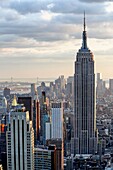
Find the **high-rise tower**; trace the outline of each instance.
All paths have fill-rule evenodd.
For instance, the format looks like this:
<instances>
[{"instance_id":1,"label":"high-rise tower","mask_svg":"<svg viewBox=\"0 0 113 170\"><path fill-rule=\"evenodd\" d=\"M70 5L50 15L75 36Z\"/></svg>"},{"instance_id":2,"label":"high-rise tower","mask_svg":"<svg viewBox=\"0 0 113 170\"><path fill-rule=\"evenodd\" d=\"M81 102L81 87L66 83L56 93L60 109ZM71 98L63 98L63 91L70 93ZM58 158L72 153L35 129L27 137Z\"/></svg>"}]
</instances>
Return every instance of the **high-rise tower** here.
<instances>
[{"instance_id":1,"label":"high-rise tower","mask_svg":"<svg viewBox=\"0 0 113 170\"><path fill-rule=\"evenodd\" d=\"M13 108L10 113L10 120L8 125L7 134L7 170L34 170L34 131L32 125L32 121L30 121L29 117L29 113L28 111L26 112L24 107L21 105L13 106Z\"/></svg>"},{"instance_id":2,"label":"high-rise tower","mask_svg":"<svg viewBox=\"0 0 113 170\"><path fill-rule=\"evenodd\" d=\"M57 102L53 102L52 105L51 112L52 110L51 119L51 137L54 138L58 138L63 139L63 103Z\"/></svg>"},{"instance_id":3,"label":"high-rise tower","mask_svg":"<svg viewBox=\"0 0 113 170\"><path fill-rule=\"evenodd\" d=\"M96 152L97 141L96 128L96 122L95 103L95 83L94 64L94 57L92 52L91 52L87 46L87 36L86 29L85 16L85 12L84 15L84 22L83 39L82 46L79 50L76 57L75 65L74 84L74 105L75 119L74 124L75 122L74 137L74 153L77 154L87 154L91 153L92 154Z\"/></svg>"}]
</instances>

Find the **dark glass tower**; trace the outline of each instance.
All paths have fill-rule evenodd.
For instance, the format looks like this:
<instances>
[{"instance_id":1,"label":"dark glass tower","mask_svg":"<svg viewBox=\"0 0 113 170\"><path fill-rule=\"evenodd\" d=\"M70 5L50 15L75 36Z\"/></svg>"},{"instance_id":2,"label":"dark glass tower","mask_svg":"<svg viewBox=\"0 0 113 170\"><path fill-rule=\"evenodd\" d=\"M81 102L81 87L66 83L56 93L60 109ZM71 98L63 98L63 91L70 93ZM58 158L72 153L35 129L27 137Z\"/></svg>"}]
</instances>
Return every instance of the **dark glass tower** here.
<instances>
[{"instance_id":1,"label":"dark glass tower","mask_svg":"<svg viewBox=\"0 0 113 170\"><path fill-rule=\"evenodd\" d=\"M85 19L85 12L84 14L84 22L83 39L82 46L79 50L76 56L75 66L74 83L74 108L75 120L74 139L74 153L77 154L92 154L96 152L97 144L96 126L96 122L95 103L95 83L94 64L94 60L93 53L88 49L87 44L87 37Z\"/></svg>"}]
</instances>

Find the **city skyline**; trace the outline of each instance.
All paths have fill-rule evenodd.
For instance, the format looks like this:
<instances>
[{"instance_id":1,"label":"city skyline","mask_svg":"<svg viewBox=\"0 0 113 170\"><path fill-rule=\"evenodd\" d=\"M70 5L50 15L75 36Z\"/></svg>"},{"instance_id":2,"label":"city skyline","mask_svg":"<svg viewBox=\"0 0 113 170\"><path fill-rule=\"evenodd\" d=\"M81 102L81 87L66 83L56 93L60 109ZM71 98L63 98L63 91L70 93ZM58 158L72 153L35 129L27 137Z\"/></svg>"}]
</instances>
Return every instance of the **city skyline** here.
<instances>
[{"instance_id":1,"label":"city skyline","mask_svg":"<svg viewBox=\"0 0 113 170\"><path fill-rule=\"evenodd\" d=\"M83 11L86 10L86 20L88 28L88 45L93 51L95 56L96 66L96 72L101 72L104 78L113 78L112 69L112 65L113 61L112 57L113 53L112 51L113 37L112 23L113 13L113 2L107 0L105 1L101 0L99 4L97 0L93 0L92 3L88 0L70 0L70 2L66 1L54 0L37 0L39 1L33 0L32 2L29 0L19 0L15 1L11 0L1 0L0 7L1 12L0 17L0 74L1 78L15 77L19 78L30 77L57 77L62 74L66 77L74 74L74 66L73 62L75 59L75 55L81 44L82 30L81 25L83 21Z\"/></svg>"}]
</instances>

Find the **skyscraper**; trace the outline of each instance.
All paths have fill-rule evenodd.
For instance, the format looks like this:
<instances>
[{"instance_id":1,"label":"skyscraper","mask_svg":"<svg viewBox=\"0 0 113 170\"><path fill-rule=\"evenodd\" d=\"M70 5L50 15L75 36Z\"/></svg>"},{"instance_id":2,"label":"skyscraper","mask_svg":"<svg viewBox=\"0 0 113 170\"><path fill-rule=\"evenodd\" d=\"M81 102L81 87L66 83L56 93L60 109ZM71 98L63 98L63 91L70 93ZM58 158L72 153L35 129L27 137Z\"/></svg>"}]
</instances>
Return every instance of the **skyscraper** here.
<instances>
[{"instance_id":1,"label":"skyscraper","mask_svg":"<svg viewBox=\"0 0 113 170\"><path fill-rule=\"evenodd\" d=\"M51 118L51 138L58 138L63 139L63 103L58 102L54 102L53 104L52 102L52 108L51 109L52 113Z\"/></svg>"},{"instance_id":2,"label":"skyscraper","mask_svg":"<svg viewBox=\"0 0 113 170\"><path fill-rule=\"evenodd\" d=\"M31 86L31 95L34 100L34 98L37 92L36 90L35 83L32 83Z\"/></svg>"},{"instance_id":3,"label":"skyscraper","mask_svg":"<svg viewBox=\"0 0 113 170\"><path fill-rule=\"evenodd\" d=\"M39 96L35 95L33 101L33 122L34 136L34 141L36 146L37 140L39 140L40 125L40 106L39 102L38 97Z\"/></svg>"},{"instance_id":4,"label":"skyscraper","mask_svg":"<svg viewBox=\"0 0 113 170\"><path fill-rule=\"evenodd\" d=\"M58 138L54 139L56 138L51 138L53 139L50 139L46 141L48 146L52 145L50 146L55 145L56 146L55 157L55 165L54 170L64 170L64 150L63 143L62 139Z\"/></svg>"},{"instance_id":5,"label":"skyscraper","mask_svg":"<svg viewBox=\"0 0 113 170\"><path fill-rule=\"evenodd\" d=\"M29 112L27 112L25 111L25 107L21 107L21 105L17 105L10 113L10 121L8 125L7 136L7 169L10 170L33 170L34 168L34 131L32 125L32 121L29 120Z\"/></svg>"},{"instance_id":6,"label":"skyscraper","mask_svg":"<svg viewBox=\"0 0 113 170\"><path fill-rule=\"evenodd\" d=\"M94 58L93 54L87 46L87 37L85 19L85 12L84 15L84 22L83 39L82 46L79 50L76 57L75 65L74 84L74 106L75 118L74 125L75 123L74 136L74 153L77 154L87 154L91 153L92 154L96 152L97 141L96 130L96 122L95 103L95 82L94 63Z\"/></svg>"},{"instance_id":7,"label":"skyscraper","mask_svg":"<svg viewBox=\"0 0 113 170\"><path fill-rule=\"evenodd\" d=\"M43 142L41 143L45 145L46 143L46 133L47 132L46 129L47 131L46 127L48 126L46 126L49 121L50 123L50 117L48 113L46 99L46 95L45 91L42 91L42 98L40 104L40 141Z\"/></svg>"}]
</instances>

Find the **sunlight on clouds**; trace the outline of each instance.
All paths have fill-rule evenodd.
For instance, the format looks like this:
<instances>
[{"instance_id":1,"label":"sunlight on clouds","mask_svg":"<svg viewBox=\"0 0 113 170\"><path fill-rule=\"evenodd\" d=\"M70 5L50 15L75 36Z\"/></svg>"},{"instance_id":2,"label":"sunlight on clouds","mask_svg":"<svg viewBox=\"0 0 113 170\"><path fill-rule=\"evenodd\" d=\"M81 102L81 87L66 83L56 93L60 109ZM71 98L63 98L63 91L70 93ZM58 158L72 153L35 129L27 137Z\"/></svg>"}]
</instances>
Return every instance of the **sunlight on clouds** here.
<instances>
[{"instance_id":1,"label":"sunlight on clouds","mask_svg":"<svg viewBox=\"0 0 113 170\"><path fill-rule=\"evenodd\" d=\"M42 19L47 21L51 21L52 17L53 19L54 14L49 11L47 11L41 10L41 17Z\"/></svg>"},{"instance_id":2,"label":"sunlight on clouds","mask_svg":"<svg viewBox=\"0 0 113 170\"><path fill-rule=\"evenodd\" d=\"M107 4L106 11L109 13L113 12L113 2L110 2Z\"/></svg>"}]
</instances>

